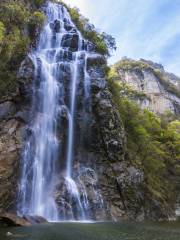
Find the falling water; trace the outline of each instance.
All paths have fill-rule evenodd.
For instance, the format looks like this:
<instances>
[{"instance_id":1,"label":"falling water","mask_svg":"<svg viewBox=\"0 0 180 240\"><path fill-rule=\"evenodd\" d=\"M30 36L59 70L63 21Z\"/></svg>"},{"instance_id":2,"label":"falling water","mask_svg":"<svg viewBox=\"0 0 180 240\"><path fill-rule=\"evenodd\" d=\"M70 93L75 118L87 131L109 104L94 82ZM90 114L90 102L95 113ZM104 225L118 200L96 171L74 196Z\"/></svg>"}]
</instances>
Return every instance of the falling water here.
<instances>
[{"instance_id":1,"label":"falling water","mask_svg":"<svg viewBox=\"0 0 180 240\"><path fill-rule=\"evenodd\" d=\"M79 212L79 218L83 220L87 218L86 213L86 208L88 204L88 199L85 187L82 187L82 197L80 197L79 190L73 178L74 142L75 119L77 88L79 80L79 62L84 56L84 85L85 99L89 97L90 85L90 80L86 68L87 57L90 53L84 50L83 44L84 40L72 21L66 8L59 4L48 3L45 10L47 17L47 21L41 34L37 49L29 55L35 66L33 93L32 108L32 119L28 127L26 136L24 149L22 158L23 162L22 175L20 185L20 201L17 212L21 215L37 215L42 216L51 221L57 221L63 219L59 213L58 206L54 196L57 182L61 171L60 166L61 158L60 153L61 145L61 141L58 137L58 126L60 121L59 117L63 108L67 111L68 125L65 164L65 183L67 192L76 203L76 208ZM65 101L65 81L63 77L60 73L61 67L70 66L70 92L68 101ZM77 46L71 46L72 36L78 37Z\"/></svg>"}]
</instances>

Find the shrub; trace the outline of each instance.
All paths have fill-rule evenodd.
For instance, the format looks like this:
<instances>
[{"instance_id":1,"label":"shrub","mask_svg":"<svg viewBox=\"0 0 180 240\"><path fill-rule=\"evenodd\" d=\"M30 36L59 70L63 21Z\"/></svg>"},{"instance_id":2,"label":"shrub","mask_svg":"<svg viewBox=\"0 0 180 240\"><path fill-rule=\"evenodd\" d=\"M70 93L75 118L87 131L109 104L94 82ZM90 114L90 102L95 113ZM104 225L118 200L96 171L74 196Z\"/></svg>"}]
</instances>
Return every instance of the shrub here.
<instances>
[{"instance_id":1,"label":"shrub","mask_svg":"<svg viewBox=\"0 0 180 240\"><path fill-rule=\"evenodd\" d=\"M22 4L14 3L8 3L10 4L5 4L1 5L0 12L0 18L4 25L10 28L11 26L17 24L15 25L21 26L28 21L29 13Z\"/></svg>"},{"instance_id":2,"label":"shrub","mask_svg":"<svg viewBox=\"0 0 180 240\"><path fill-rule=\"evenodd\" d=\"M33 39L35 38L36 34L36 30L37 28L39 32L40 30L43 25L45 21L45 16L43 12L39 11L36 11L30 16L28 24L29 32L29 36Z\"/></svg>"}]
</instances>

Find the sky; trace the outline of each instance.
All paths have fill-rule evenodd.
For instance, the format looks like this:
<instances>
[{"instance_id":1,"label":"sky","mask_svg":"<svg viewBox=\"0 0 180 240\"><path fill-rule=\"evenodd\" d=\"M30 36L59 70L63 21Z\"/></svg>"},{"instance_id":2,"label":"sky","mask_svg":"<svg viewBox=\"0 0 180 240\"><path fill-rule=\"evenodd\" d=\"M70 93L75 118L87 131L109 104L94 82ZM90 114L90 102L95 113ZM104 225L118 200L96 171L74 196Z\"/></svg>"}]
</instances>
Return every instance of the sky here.
<instances>
[{"instance_id":1,"label":"sky","mask_svg":"<svg viewBox=\"0 0 180 240\"><path fill-rule=\"evenodd\" d=\"M111 64L116 62L125 56L130 58L137 59L143 58L149 60L151 60L163 64L166 70L174 73L180 76L180 0L63 0L72 7L76 6L85 17L89 18L90 22L94 24L98 30L106 32L116 38L117 46L117 51L112 53L113 56L109 59L109 63Z\"/></svg>"}]
</instances>

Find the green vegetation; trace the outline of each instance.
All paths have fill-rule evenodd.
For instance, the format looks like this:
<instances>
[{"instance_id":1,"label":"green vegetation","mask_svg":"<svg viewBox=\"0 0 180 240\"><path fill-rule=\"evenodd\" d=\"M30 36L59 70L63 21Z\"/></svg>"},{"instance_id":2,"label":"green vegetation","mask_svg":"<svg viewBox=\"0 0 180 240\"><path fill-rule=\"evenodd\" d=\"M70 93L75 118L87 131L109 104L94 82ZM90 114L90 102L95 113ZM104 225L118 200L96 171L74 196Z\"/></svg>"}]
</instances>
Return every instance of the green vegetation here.
<instances>
[{"instance_id":1,"label":"green vegetation","mask_svg":"<svg viewBox=\"0 0 180 240\"><path fill-rule=\"evenodd\" d=\"M145 209L150 209L152 206L152 201L158 202L159 208L164 209L168 212L168 206L174 206L180 189L179 185L180 179L180 121L176 120L172 114L168 113L158 117L147 110L143 110L133 101L129 98L128 94L120 94L123 92L128 92L129 90L126 85L124 86L117 81L116 80L117 76L111 71L109 74L109 78L108 82L113 98L113 100L119 112L124 124L127 139L125 156L127 164L135 167L144 173L144 181L143 185L144 199L142 203Z\"/></svg>"},{"instance_id":2,"label":"green vegetation","mask_svg":"<svg viewBox=\"0 0 180 240\"><path fill-rule=\"evenodd\" d=\"M106 56L110 56L110 53L111 51L116 49L116 44L115 40L112 36L105 33L106 32L100 33L95 29L94 25L90 24L88 19L82 16L80 13L78 8L71 8L65 4L64 5L63 1L57 1L60 2L65 6L68 10L71 17L73 21L81 33L82 33L83 37L91 42L95 45L95 51L99 53Z\"/></svg>"},{"instance_id":3,"label":"green vegetation","mask_svg":"<svg viewBox=\"0 0 180 240\"><path fill-rule=\"evenodd\" d=\"M119 68L124 70L128 70L141 69L141 70L146 69L151 69L152 67L148 64L142 61L139 61L128 59L125 58L125 59L119 61L114 65L114 69L118 69Z\"/></svg>"},{"instance_id":4,"label":"green vegetation","mask_svg":"<svg viewBox=\"0 0 180 240\"><path fill-rule=\"evenodd\" d=\"M16 75L21 62L27 53L29 47L31 42L33 41L35 37L36 29L41 27L45 19L45 17L43 13L34 8L27 8L27 5L21 1L11 2L13 1L7 1L0 4L0 96L10 93L15 91L17 84Z\"/></svg>"}]
</instances>

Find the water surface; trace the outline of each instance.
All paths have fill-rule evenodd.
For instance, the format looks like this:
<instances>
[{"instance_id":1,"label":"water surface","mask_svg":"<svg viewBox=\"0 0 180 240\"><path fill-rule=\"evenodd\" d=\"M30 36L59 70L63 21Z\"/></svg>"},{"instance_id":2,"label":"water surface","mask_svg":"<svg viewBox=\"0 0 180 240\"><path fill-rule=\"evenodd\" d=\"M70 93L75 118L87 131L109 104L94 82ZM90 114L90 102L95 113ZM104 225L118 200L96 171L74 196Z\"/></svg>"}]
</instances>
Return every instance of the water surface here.
<instances>
[{"instance_id":1,"label":"water surface","mask_svg":"<svg viewBox=\"0 0 180 240\"><path fill-rule=\"evenodd\" d=\"M21 240L180 240L180 223L83 223L59 223L57 224L51 224L41 225L23 228L0 228L0 240L14 239ZM5 236L8 231L14 234L13 236L9 237Z\"/></svg>"}]
</instances>

